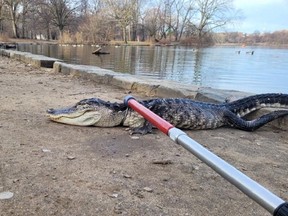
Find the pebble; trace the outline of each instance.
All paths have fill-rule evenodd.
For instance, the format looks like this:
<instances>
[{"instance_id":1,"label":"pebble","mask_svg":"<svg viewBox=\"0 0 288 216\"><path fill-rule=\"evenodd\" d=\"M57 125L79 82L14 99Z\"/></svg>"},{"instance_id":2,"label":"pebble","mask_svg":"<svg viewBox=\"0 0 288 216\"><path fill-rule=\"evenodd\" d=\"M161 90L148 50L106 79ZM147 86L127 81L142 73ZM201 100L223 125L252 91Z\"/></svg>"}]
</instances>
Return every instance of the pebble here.
<instances>
[{"instance_id":1,"label":"pebble","mask_svg":"<svg viewBox=\"0 0 288 216\"><path fill-rule=\"evenodd\" d=\"M69 160L73 160L77 157L73 156L67 156L67 159Z\"/></svg>"},{"instance_id":2,"label":"pebble","mask_svg":"<svg viewBox=\"0 0 288 216\"><path fill-rule=\"evenodd\" d=\"M123 177L126 178L132 178L132 176L127 174L124 174Z\"/></svg>"},{"instance_id":3,"label":"pebble","mask_svg":"<svg viewBox=\"0 0 288 216\"><path fill-rule=\"evenodd\" d=\"M195 170L199 170L201 168L199 166L195 165L194 165L191 167Z\"/></svg>"},{"instance_id":4,"label":"pebble","mask_svg":"<svg viewBox=\"0 0 288 216\"><path fill-rule=\"evenodd\" d=\"M19 179L15 179L11 182L15 183L21 181Z\"/></svg>"},{"instance_id":5,"label":"pebble","mask_svg":"<svg viewBox=\"0 0 288 216\"><path fill-rule=\"evenodd\" d=\"M14 193L7 191L3 192L1 192L0 195L0 200L11 199L14 195Z\"/></svg>"},{"instance_id":6,"label":"pebble","mask_svg":"<svg viewBox=\"0 0 288 216\"><path fill-rule=\"evenodd\" d=\"M174 163L170 160L168 159L166 160L155 160L151 162L154 164L167 165L172 164Z\"/></svg>"},{"instance_id":7,"label":"pebble","mask_svg":"<svg viewBox=\"0 0 288 216\"><path fill-rule=\"evenodd\" d=\"M137 140L141 138L137 136L131 136L131 139Z\"/></svg>"},{"instance_id":8,"label":"pebble","mask_svg":"<svg viewBox=\"0 0 288 216\"><path fill-rule=\"evenodd\" d=\"M109 196L113 198L116 198L120 195L116 193L111 194Z\"/></svg>"},{"instance_id":9,"label":"pebble","mask_svg":"<svg viewBox=\"0 0 288 216\"><path fill-rule=\"evenodd\" d=\"M151 192L149 193L153 192L153 189L149 187L144 187L143 190L147 192Z\"/></svg>"},{"instance_id":10,"label":"pebble","mask_svg":"<svg viewBox=\"0 0 288 216\"><path fill-rule=\"evenodd\" d=\"M42 152L47 153L47 152L51 152L51 150L47 149L42 149Z\"/></svg>"}]
</instances>

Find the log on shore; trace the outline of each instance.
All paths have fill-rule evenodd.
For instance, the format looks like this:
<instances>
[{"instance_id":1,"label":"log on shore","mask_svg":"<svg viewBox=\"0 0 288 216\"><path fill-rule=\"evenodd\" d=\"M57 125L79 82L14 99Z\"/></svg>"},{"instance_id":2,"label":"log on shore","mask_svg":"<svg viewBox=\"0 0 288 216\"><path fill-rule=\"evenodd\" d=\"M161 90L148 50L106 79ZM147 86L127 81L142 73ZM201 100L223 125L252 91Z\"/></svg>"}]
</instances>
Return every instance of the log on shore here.
<instances>
[{"instance_id":1,"label":"log on shore","mask_svg":"<svg viewBox=\"0 0 288 216\"><path fill-rule=\"evenodd\" d=\"M17 43L15 43L7 42L9 43L5 42L1 42L0 44L0 48L9 49L16 49L17 47Z\"/></svg>"},{"instance_id":2,"label":"log on shore","mask_svg":"<svg viewBox=\"0 0 288 216\"><path fill-rule=\"evenodd\" d=\"M100 46L99 48L93 51L92 54L98 55L105 54L111 54L108 52L101 51L102 49Z\"/></svg>"}]
</instances>

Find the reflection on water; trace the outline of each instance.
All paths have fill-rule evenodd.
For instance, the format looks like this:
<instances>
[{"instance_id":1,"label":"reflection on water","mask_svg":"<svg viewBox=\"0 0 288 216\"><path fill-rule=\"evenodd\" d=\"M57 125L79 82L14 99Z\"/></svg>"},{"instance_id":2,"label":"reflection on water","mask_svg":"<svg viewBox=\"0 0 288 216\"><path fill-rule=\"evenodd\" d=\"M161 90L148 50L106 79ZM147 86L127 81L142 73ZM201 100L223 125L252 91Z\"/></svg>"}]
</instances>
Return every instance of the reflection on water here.
<instances>
[{"instance_id":1,"label":"reflection on water","mask_svg":"<svg viewBox=\"0 0 288 216\"><path fill-rule=\"evenodd\" d=\"M111 53L108 55L101 55L99 56L91 54L97 47L85 46L69 46L47 45L43 45L22 45L18 48L20 50L62 59L66 62L77 64L93 65L118 72L127 73L158 79L165 79L174 80L182 83L224 89L231 89L256 93L273 92L279 92L288 93L288 88L287 84L288 78L287 70L288 66L288 49L275 49L251 47L247 47L243 48L239 47L220 47L206 48L197 50L190 47L157 47L125 46L117 47L109 46L102 49ZM254 50L254 55L245 53Z\"/></svg>"}]
</instances>

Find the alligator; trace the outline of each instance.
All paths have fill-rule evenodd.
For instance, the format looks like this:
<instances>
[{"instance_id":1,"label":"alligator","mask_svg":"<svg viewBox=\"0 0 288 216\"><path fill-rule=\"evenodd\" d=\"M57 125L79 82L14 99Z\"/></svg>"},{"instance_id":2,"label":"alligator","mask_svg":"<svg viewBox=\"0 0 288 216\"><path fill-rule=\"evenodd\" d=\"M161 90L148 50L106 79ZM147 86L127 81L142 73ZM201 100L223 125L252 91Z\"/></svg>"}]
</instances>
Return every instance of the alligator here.
<instances>
[{"instance_id":1,"label":"alligator","mask_svg":"<svg viewBox=\"0 0 288 216\"><path fill-rule=\"evenodd\" d=\"M216 103L209 103L183 98L158 98L139 101L142 105L172 124L172 125L181 129L214 129L224 126L228 126L246 131L253 131L274 120L284 116L288 115L288 94L283 94L269 93L250 96L232 102ZM70 107L62 109L47 109L48 117L53 121L72 125L85 126L112 127L121 125L130 127L132 133L146 134L152 131L153 126L140 115L123 103L105 101L98 98L91 98L82 100ZM265 107L282 108L270 112L252 120L244 119L248 114Z\"/></svg>"}]
</instances>

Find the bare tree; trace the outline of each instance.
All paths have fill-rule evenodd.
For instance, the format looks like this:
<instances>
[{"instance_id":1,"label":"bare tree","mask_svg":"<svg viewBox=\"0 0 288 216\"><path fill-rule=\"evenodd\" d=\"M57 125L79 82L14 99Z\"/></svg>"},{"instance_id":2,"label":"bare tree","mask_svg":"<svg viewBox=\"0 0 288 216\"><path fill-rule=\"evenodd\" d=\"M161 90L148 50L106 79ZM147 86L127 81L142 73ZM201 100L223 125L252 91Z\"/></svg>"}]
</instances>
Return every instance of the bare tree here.
<instances>
[{"instance_id":1,"label":"bare tree","mask_svg":"<svg viewBox=\"0 0 288 216\"><path fill-rule=\"evenodd\" d=\"M195 3L196 3L197 13L198 19L191 23L195 28L197 30L197 34L198 40L201 46L203 40L204 39L206 34L211 33L211 31L217 28L224 26L229 23L233 21L233 20L238 17L236 15L237 11L234 9L233 4L233 0L196 0Z\"/></svg>"},{"instance_id":2,"label":"bare tree","mask_svg":"<svg viewBox=\"0 0 288 216\"><path fill-rule=\"evenodd\" d=\"M85 40L95 43L100 43L103 41L107 41L112 39L113 37L113 28L115 21L112 20L111 17L107 16L107 13L105 9L101 9L101 10L95 12L87 17L86 22L82 24L79 30L84 33L83 34Z\"/></svg>"},{"instance_id":3,"label":"bare tree","mask_svg":"<svg viewBox=\"0 0 288 216\"><path fill-rule=\"evenodd\" d=\"M79 9L82 16L83 16L87 15L89 8L89 0L80 0L80 2Z\"/></svg>"},{"instance_id":4,"label":"bare tree","mask_svg":"<svg viewBox=\"0 0 288 216\"><path fill-rule=\"evenodd\" d=\"M162 12L160 8L159 7L157 8L148 8L145 12L143 18L143 24L145 29L149 36L149 39L153 38L155 41L159 41L161 39L156 36L160 36L158 34L161 27L160 18Z\"/></svg>"},{"instance_id":5,"label":"bare tree","mask_svg":"<svg viewBox=\"0 0 288 216\"><path fill-rule=\"evenodd\" d=\"M59 29L60 37L62 36L64 29L64 28L70 24L73 18L73 13L76 9L77 8L76 6L72 6L68 3L71 3L67 0L49 0L48 5L49 13L52 19L51 20L52 25L56 26Z\"/></svg>"},{"instance_id":6,"label":"bare tree","mask_svg":"<svg viewBox=\"0 0 288 216\"><path fill-rule=\"evenodd\" d=\"M162 4L162 1L159 2L162 7L162 16L160 16L160 20L161 24L160 32L161 38L167 38L167 34L170 34L171 30L172 22L172 4L174 0L165 0Z\"/></svg>"},{"instance_id":7,"label":"bare tree","mask_svg":"<svg viewBox=\"0 0 288 216\"><path fill-rule=\"evenodd\" d=\"M5 9L4 0L0 0L0 32L3 32L3 22L5 19L4 12L5 14Z\"/></svg>"},{"instance_id":8,"label":"bare tree","mask_svg":"<svg viewBox=\"0 0 288 216\"><path fill-rule=\"evenodd\" d=\"M88 1L90 2L90 8L91 6L90 11L93 13L100 11L103 7L104 9L105 4L105 0L92 0Z\"/></svg>"},{"instance_id":9,"label":"bare tree","mask_svg":"<svg viewBox=\"0 0 288 216\"><path fill-rule=\"evenodd\" d=\"M162 1L157 1L152 4L153 6L148 7L143 14L143 17L142 17L145 30L146 30L149 36L149 39L153 38L156 42L161 40L162 38L166 39L169 34L171 33L172 29L171 30L172 22L172 2L175 0L165 0L164 2Z\"/></svg>"},{"instance_id":10,"label":"bare tree","mask_svg":"<svg viewBox=\"0 0 288 216\"><path fill-rule=\"evenodd\" d=\"M195 13L193 1L187 0L165 0L164 2L158 1L157 5L151 8L151 7L147 9L144 17L145 25L146 30L149 32L150 38L153 34L156 40L160 40L169 37L170 42L172 40L179 41L181 38L186 27L188 22L190 22L192 18Z\"/></svg>"},{"instance_id":11,"label":"bare tree","mask_svg":"<svg viewBox=\"0 0 288 216\"><path fill-rule=\"evenodd\" d=\"M172 21L170 22L170 26L173 31L175 39L175 41L179 41L181 38L184 30L188 22L193 18L195 11L194 7L194 3L193 1L181 0L175 0L172 2L172 6L173 14Z\"/></svg>"},{"instance_id":12,"label":"bare tree","mask_svg":"<svg viewBox=\"0 0 288 216\"><path fill-rule=\"evenodd\" d=\"M21 6L19 12L20 19L21 25L21 37L25 38L26 36L27 38L28 31L27 24L29 25L28 21L29 22L31 22L34 17L33 15L35 12L35 8L36 0L21 0Z\"/></svg>"},{"instance_id":13,"label":"bare tree","mask_svg":"<svg viewBox=\"0 0 288 216\"><path fill-rule=\"evenodd\" d=\"M4 0L4 2L8 9L10 15L10 19L12 27L13 36L14 38L18 38L19 37L17 24L19 16L18 17L18 12L21 1L19 0Z\"/></svg>"},{"instance_id":14,"label":"bare tree","mask_svg":"<svg viewBox=\"0 0 288 216\"><path fill-rule=\"evenodd\" d=\"M47 39L50 40L51 38L51 24L53 17L51 13L50 12L50 6L46 0L37 0L37 1L36 5L35 3L34 18L37 18L37 21L33 24L36 25L38 28L38 32L35 34L39 34L39 30L40 30L44 31ZM32 29L33 33L34 35L35 33L36 29ZM34 22L34 21L35 20L31 21Z\"/></svg>"},{"instance_id":15,"label":"bare tree","mask_svg":"<svg viewBox=\"0 0 288 216\"><path fill-rule=\"evenodd\" d=\"M106 0L106 2L108 6L110 9L111 15L119 25L122 30L122 34L124 42L127 43L128 37L127 31L127 27L130 27L130 25L133 21L133 18L135 18L135 9L136 11L138 7L137 6L138 1L136 0Z\"/></svg>"}]
</instances>

